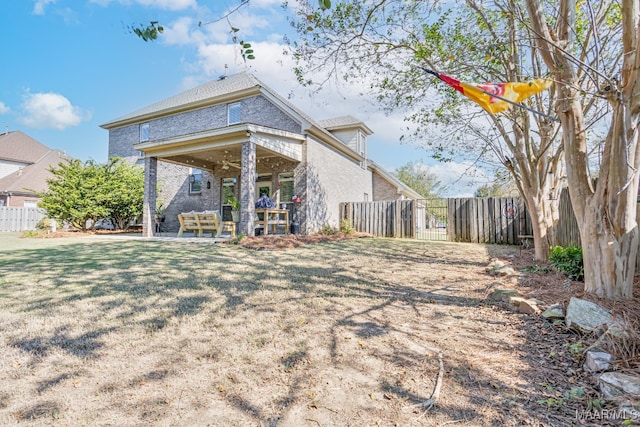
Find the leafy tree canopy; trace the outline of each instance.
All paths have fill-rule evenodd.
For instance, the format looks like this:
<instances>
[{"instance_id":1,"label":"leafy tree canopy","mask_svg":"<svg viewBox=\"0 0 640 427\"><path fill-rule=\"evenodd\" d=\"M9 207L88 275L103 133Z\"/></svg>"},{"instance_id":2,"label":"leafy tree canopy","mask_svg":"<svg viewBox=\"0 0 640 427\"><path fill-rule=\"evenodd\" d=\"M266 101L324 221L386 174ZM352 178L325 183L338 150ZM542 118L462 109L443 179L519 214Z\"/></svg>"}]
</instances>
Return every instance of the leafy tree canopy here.
<instances>
[{"instance_id":1,"label":"leafy tree canopy","mask_svg":"<svg viewBox=\"0 0 640 427\"><path fill-rule=\"evenodd\" d=\"M134 218L142 212L144 185L144 174L141 168L125 163L122 159L113 158L106 164L97 164L92 159L83 163L77 159L72 159L49 169L54 178L47 179L48 189L38 195L42 198L39 206L47 210L48 216L68 224L77 229L86 230L89 223L92 228L98 220L105 218L114 219L119 226L124 227Z\"/></svg>"},{"instance_id":2,"label":"leafy tree canopy","mask_svg":"<svg viewBox=\"0 0 640 427\"><path fill-rule=\"evenodd\" d=\"M439 193L444 190L441 183L436 174L428 170L427 166L421 163L416 163L410 162L405 165L397 169L394 174L399 180L411 188L425 198L434 198L441 197Z\"/></svg>"}]
</instances>

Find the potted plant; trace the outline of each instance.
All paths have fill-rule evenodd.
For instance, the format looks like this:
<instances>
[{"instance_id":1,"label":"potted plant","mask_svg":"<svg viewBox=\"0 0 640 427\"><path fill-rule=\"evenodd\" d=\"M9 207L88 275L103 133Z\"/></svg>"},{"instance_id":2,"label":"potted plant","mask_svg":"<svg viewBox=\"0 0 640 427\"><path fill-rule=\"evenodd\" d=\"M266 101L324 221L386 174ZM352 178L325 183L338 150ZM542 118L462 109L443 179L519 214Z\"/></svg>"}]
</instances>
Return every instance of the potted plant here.
<instances>
[{"instance_id":1,"label":"potted plant","mask_svg":"<svg viewBox=\"0 0 640 427\"><path fill-rule=\"evenodd\" d=\"M162 202L160 202L157 206L155 212L155 218L154 218L156 223L161 223L165 221L165 209Z\"/></svg>"},{"instance_id":2,"label":"potted plant","mask_svg":"<svg viewBox=\"0 0 640 427\"><path fill-rule=\"evenodd\" d=\"M241 206L240 201L234 196L236 195L232 195L228 200L228 203L231 207L231 211L232 219L235 223L240 221L240 212Z\"/></svg>"}]
</instances>

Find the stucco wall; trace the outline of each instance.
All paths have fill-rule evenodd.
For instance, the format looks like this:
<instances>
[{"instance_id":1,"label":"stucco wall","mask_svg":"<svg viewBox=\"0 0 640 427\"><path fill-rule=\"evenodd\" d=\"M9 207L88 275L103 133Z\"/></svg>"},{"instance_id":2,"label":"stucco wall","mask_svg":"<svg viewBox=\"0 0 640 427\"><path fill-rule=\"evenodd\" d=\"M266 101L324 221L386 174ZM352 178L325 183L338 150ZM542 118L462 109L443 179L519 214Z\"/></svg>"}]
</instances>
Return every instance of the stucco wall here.
<instances>
[{"instance_id":1,"label":"stucco wall","mask_svg":"<svg viewBox=\"0 0 640 427\"><path fill-rule=\"evenodd\" d=\"M371 201L373 194L371 171L360 167L359 163L348 158L334 149L312 138L308 138L306 149L308 166L305 177L306 185L306 191L303 195L305 204L305 232L310 233L318 231L325 225L339 228L339 202L365 201L365 193Z\"/></svg>"}]
</instances>

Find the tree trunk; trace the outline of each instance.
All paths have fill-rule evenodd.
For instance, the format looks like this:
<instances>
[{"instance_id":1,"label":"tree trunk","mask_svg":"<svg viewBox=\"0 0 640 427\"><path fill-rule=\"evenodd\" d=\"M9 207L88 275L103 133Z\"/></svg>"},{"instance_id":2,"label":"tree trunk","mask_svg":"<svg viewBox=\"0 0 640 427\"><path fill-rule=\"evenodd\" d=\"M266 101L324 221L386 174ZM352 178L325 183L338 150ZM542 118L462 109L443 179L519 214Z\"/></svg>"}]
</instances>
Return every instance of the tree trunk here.
<instances>
[{"instance_id":1,"label":"tree trunk","mask_svg":"<svg viewBox=\"0 0 640 427\"><path fill-rule=\"evenodd\" d=\"M539 261L547 261L549 257L550 247L555 244L555 230L559 217L558 200L542 193L538 193L527 198L527 205L531 217L534 240L535 255L535 259Z\"/></svg>"},{"instance_id":2,"label":"tree trunk","mask_svg":"<svg viewBox=\"0 0 640 427\"><path fill-rule=\"evenodd\" d=\"M601 202L598 197L593 197L586 207L585 212L585 219L580 228L582 243L585 279L585 292L594 294L603 298L616 299L631 298L633 290L633 280L635 272L635 264L638 247L638 231L637 226L619 235L618 236L607 216L607 209Z\"/></svg>"},{"instance_id":3,"label":"tree trunk","mask_svg":"<svg viewBox=\"0 0 640 427\"><path fill-rule=\"evenodd\" d=\"M585 269L585 291L607 298L628 298L632 296L633 277L638 246L638 233L636 221L636 201L638 185L638 170L640 166L638 147L638 121L640 114L640 8L637 0L621 0L622 36L622 66L620 82L610 78L604 88L613 107L613 116L603 153L603 158L595 191L588 171L584 119L578 95L579 81L575 71L578 66L570 60L564 49L571 51L573 30L575 26L575 0L563 0L559 1L557 24L553 35L539 0L527 0L527 6L542 58L557 80L561 95L556 105L556 110L561 120L567 165L567 176L572 203L580 231ZM583 69L586 74L591 70Z\"/></svg>"}]
</instances>

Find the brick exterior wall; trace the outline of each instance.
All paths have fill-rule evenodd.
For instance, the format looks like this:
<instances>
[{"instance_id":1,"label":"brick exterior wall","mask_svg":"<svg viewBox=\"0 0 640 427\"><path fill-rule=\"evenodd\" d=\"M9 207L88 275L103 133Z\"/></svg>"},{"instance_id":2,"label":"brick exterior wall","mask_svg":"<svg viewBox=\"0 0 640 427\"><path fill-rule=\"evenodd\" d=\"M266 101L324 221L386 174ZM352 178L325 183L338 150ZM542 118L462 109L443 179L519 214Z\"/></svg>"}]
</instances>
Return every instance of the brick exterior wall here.
<instances>
[{"instance_id":1,"label":"brick exterior wall","mask_svg":"<svg viewBox=\"0 0 640 427\"><path fill-rule=\"evenodd\" d=\"M391 184L377 173L373 173L373 201L388 201L401 199L402 195L398 193L398 188Z\"/></svg>"},{"instance_id":2,"label":"brick exterior wall","mask_svg":"<svg viewBox=\"0 0 640 427\"><path fill-rule=\"evenodd\" d=\"M301 125L295 121L263 96L260 95L242 100L242 121L245 122L264 126L296 133L302 133Z\"/></svg>"},{"instance_id":3,"label":"brick exterior wall","mask_svg":"<svg viewBox=\"0 0 640 427\"><path fill-rule=\"evenodd\" d=\"M154 220L157 196L156 192L157 172L157 159L153 157L145 158L144 165L144 187L145 189L143 201L143 236L149 237L154 235Z\"/></svg>"},{"instance_id":4,"label":"brick exterior wall","mask_svg":"<svg viewBox=\"0 0 640 427\"><path fill-rule=\"evenodd\" d=\"M215 129L227 127L227 104L221 104L154 119L149 121L149 139L153 141ZM301 133L301 126L262 96L254 96L240 101L241 106L241 121L297 133ZM138 156L138 152L132 146L140 142L140 124L133 124L109 130L109 157L117 156L122 157Z\"/></svg>"},{"instance_id":5,"label":"brick exterior wall","mask_svg":"<svg viewBox=\"0 0 640 427\"><path fill-rule=\"evenodd\" d=\"M34 196L25 196L13 195L9 197L7 196L0 196L0 198L3 202L2 206L19 207L24 207L24 201L34 201L38 202L42 199ZM7 204L7 199L9 200Z\"/></svg>"},{"instance_id":6,"label":"brick exterior wall","mask_svg":"<svg viewBox=\"0 0 640 427\"><path fill-rule=\"evenodd\" d=\"M337 151L314 139L310 138L302 144L302 162L282 160L277 165L257 164L257 173L272 173L272 195L276 202L283 203L289 200L278 200L279 194L277 186L278 173L294 171L294 191L301 196L302 202L297 210L301 233L313 233L325 226L339 227L339 217L338 206L340 202L365 200L365 193L371 201L374 196L371 172ZM162 202L165 212L165 222L161 224L161 231L177 231L179 227L177 216L180 212L210 210L221 210L222 178L202 170L202 192L198 194L189 194L189 167L158 161L157 166L158 202ZM150 141L159 140L227 126L227 103L181 113L148 121ZM301 125L278 108L262 95L241 99L241 122L250 123L297 133L301 133ZM133 163L144 164L133 145L139 143L140 131L139 124L133 124L109 130L109 156L122 157ZM240 197L241 172L228 170L225 177L237 176L236 195ZM251 221L244 219L243 224L248 235ZM250 203L250 198L245 192L243 203Z\"/></svg>"},{"instance_id":7,"label":"brick exterior wall","mask_svg":"<svg viewBox=\"0 0 640 427\"><path fill-rule=\"evenodd\" d=\"M221 210L222 176L216 176L206 171L202 172L203 191L198 194L189 194L189 168L165 162L159 161L157 177L159 190L157 198L166 210L165 221L161 226L161 230L176 231L180 228L177 216L181 212L209 210ZM148 121L150 140L164 139L227 126L227 103L181 113ZM241 121L254 124L300 133L301 125L292 119L263 96L259 95L240 100L241 106ZM109 157L121 157L132 163L143 165L145 161L133 147L140 140L140 124L137 123L109 130ZM273 173L273 188L277 182L277 174L292 169L291 162L283 162L279 169L267 169ZM268 166L258 166L258 171L263 174ZM233 177L235 173L231 172L224 177ZM206 189L208 181L211 188ZM237 171L238 183L240 171Z\"/></svg>"}]
</instances>

